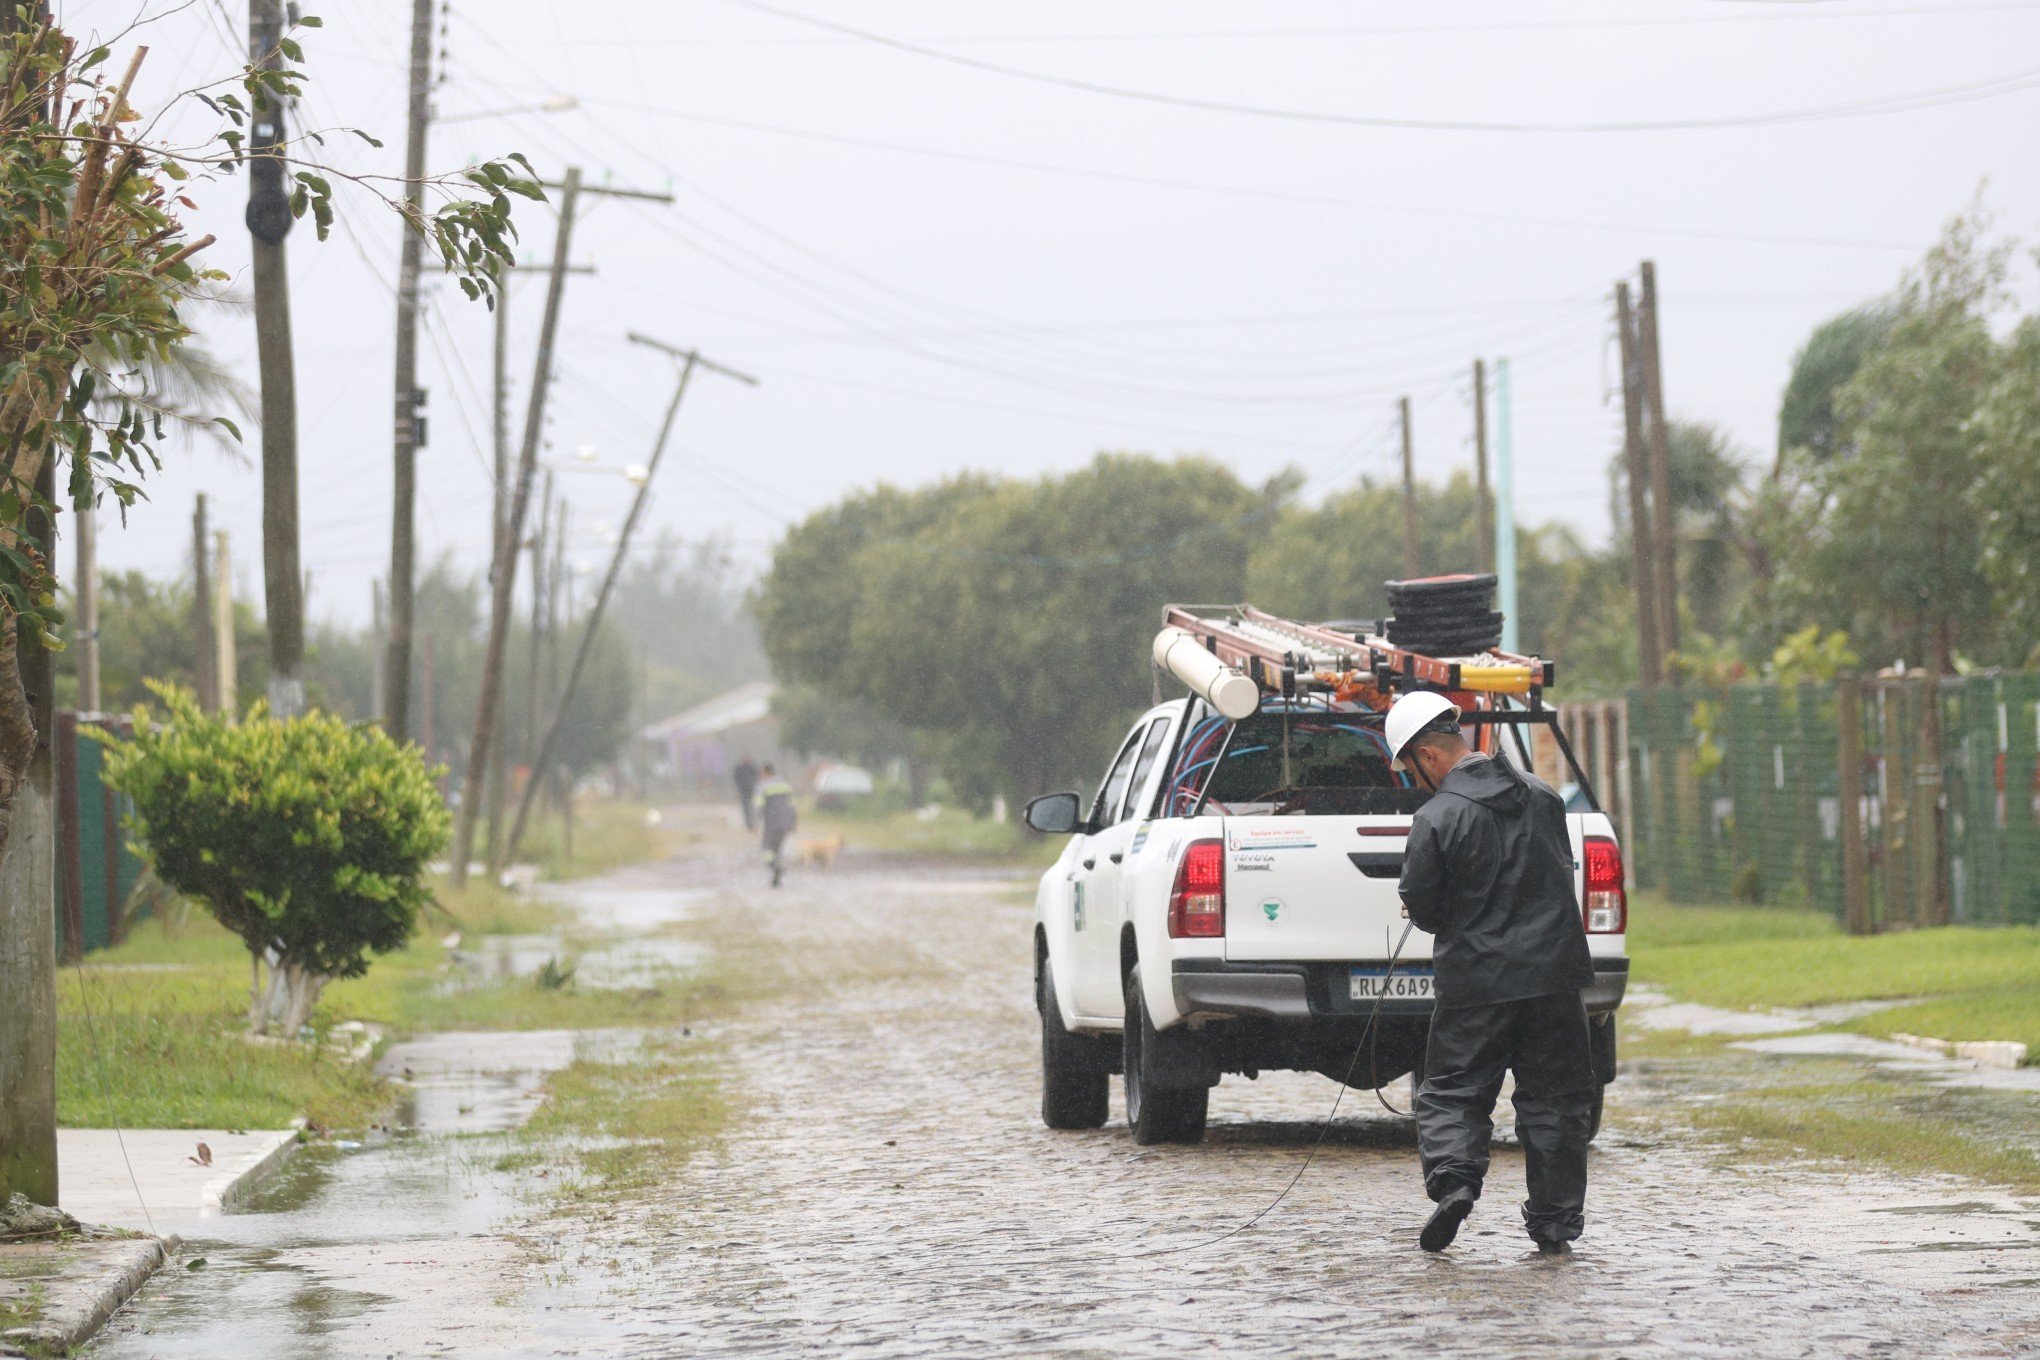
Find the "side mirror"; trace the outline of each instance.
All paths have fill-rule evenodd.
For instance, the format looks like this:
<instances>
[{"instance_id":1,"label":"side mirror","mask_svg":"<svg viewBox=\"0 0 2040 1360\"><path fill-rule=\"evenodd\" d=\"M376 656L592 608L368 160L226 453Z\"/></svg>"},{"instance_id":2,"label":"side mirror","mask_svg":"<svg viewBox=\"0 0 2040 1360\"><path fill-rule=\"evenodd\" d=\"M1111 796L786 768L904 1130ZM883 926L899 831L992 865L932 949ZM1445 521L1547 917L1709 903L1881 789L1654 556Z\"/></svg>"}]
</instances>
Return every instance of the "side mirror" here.
<instances>
[{"instance_id":1,"label":"side mirror","mask_svg":"<svg viewBox=\"0 0 2040 1360\"><path fill-rule=\"evenodd\" d=\"M1029 801L1024 810L1024 820L1029 827L1038 832L1051 835L1065 835L1077 832L1081 826L1080 795L1074 792L1060 792L1040 796Z\"/></svg>"}]
</instances>

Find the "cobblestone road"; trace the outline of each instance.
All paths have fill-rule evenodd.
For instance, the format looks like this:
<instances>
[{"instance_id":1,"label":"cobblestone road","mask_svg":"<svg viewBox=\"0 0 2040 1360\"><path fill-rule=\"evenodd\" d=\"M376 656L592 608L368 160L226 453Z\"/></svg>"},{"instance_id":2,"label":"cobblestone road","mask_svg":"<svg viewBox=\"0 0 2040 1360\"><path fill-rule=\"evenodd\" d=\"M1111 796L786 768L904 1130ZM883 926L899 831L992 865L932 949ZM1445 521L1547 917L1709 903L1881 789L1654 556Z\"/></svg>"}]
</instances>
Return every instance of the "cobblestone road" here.
<instances>
[{"instance_id":1,"label":"cobblestone road","mask_svg":"<svg viewBox=\"0 0 2040 1360\"><path fill-rule=\"evenodd\" d=\"M1538 1259L1519 1230L1520 1157L1498 1150L1489 1195L1449 1255L1428 1258L1414 1247L1424 1201L1409 1126L1351 1092L1330 1141L1292 1195L1255 1229L1207 1247L1183 1250L1254 1215L1291 1179L1332 1099L1332 1082L1297 1073L1228 1080L1212 1096L1212 1132L1201 1147L1135 1148L1119 1114L1097 1133L1051 1133L1039 1124L1026 885L938 870L880 870L854 860L769 893L749 866L700 859L667 867L677 885L716 881L723 927L753 933L784 961L792 984L726 1034L748 1114L662 1200L597 1223L555 1263L570 1275L600 1266L601 1290L576 1292L590 1343L631 1355L1106 1356L1991 1356L2040 1354L2040 1205L1942 1183L1729 1165L1698 1142L1624 1133L1618 1113L1653 1101L1651 1077L1627 1077L1613 1090L1618 1122L1594 1149L1588 1233L1571 1259Z\"/></svg>"}]
</instances>

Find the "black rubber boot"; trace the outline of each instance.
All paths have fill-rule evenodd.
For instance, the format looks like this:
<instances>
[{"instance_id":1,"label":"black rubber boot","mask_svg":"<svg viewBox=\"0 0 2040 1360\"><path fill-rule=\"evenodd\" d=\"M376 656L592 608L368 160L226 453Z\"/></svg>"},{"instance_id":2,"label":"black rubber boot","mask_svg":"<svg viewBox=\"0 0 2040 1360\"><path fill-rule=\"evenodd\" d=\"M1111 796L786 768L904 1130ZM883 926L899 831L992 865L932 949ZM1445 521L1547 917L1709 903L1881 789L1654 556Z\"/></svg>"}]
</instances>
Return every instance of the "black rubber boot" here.
<instances>
[{"instance_id":1,"label":"black rubber boot","mask_svg":"<svg viewBox=\"0 0 2040 1360\"><path fill-rule=\"evenodd\" d=\"M1472 1190L1462 1187L1451 1191L1441 1198L1426 1222L1420 1234L1420 1246L1424 1251L1434 1253L1442 1251L1454 1241L1460 1226L1472 1211L1476 1198Z\"/></svg>"},{"instance_id":2,"label":"black rubber boot","mask_svg":"<svg viewBox=\"0 0 2040 1360\"><path fill-rule=\"evenodd\" d=\"M1558 1240L1536 1239L1538 1249L1541 1255L1555 1257L1561 1257L1570 1255L1572 1250L1569 1242L1564 1240Z\"/></svg>"}]
</instances>

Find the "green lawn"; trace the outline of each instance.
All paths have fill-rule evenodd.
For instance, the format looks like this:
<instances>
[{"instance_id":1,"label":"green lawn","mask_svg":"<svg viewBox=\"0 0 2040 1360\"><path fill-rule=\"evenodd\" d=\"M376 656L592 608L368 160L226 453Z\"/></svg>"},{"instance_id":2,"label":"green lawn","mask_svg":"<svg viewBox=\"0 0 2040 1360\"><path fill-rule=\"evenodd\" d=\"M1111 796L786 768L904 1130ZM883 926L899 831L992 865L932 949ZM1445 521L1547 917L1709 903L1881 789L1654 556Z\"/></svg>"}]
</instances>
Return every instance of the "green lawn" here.
<instances>
[{"instance_id":1,"label":"green lawn","mask_svg":"<svg viewBox=\"0 0 2040 1360\"><path fill-rule=\"evenodd\" d=\"M244 1036L250 963L244 947L200 909L189 908L165 920L142 921L123 944L61 970L59 988L58 1102L60 1123L104 1128L115 1117L126 1127L280 1127L299 1114L332 1129L359 1128L387 1109L394 1093L368 1070L306 1045L252 1041ZM555 933L561 924L556 908L479 883L460 894L442 891L444 906L423 923L407 948L373 959L364 977L331 983L313 1014L315 1031L354 1018L384 1024L394 1035L450 1029L526 1029L685 1024L719 999L716 976L674 972L632 991L540 987L530 978L452 985L445 934L457 930L468 948L484 935Z\"/></svg>"},{"instance_id":2,"label":"green lawn","mask_svg":"<svg viewBox=\"0 0 2040 1360\"><path fill-rule=\"evenodd\" d=\"M1948 927L1861 937L1846 936L1826 914L1771 908L1673 905L1647 894L1632 899L1629 946L1636 978L1684 999L1723 1007L1802 1006L1862 1000L1919 999L1851 1022L1849 1028L1876 1035L1904 1031L1955 1040L2004 1039L2023 1041L2040 1056L2040 927Z\"/></svg>"}]
</instances>

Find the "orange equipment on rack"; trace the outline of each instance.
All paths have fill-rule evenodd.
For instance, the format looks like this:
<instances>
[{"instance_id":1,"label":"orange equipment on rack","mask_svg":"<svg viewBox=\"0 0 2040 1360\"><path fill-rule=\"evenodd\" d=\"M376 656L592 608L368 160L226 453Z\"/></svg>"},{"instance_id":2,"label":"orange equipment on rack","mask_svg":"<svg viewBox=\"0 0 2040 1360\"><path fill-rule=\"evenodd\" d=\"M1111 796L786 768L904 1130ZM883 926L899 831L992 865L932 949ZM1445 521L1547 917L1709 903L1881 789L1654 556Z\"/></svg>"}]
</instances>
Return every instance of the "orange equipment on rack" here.
<instances>
[{"instance_id":1,"label":"orange equipment on rack","mask_svg":"<svg viewBox=\"0 0 2040 1360\"><path fill-rule=\"evenodd\" d=\"M1437 657L1394 645L1368 627L1301 623L1273 615L1246 604L1219 606L1169 605L1163 610L1164 627L1182 629L1203 644L1218 661L1254 680L1263 692L1291 697L1316 692L1382 709L1395 689L1426 688L1455 693L1513 696L1525 700L1531 708L1541 707L1541 691L1556 681L1555 662L1487 649L1462 656Z\"/></svg>"}]
</instances>

